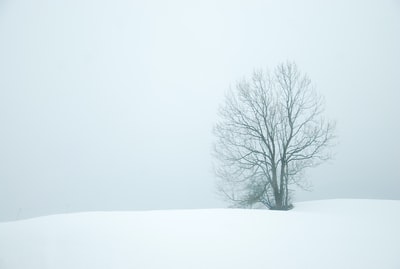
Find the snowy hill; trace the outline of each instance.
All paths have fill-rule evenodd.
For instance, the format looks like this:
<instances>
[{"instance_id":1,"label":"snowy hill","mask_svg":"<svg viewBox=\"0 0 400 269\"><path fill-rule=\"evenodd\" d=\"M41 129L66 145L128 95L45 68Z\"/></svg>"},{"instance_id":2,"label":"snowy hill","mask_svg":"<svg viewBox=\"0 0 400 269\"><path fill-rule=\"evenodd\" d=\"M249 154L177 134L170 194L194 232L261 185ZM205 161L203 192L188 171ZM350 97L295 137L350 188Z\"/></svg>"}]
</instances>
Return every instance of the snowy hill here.
<instances>
[{"instance_id":1,"label":"snowy hill","mask_svg":"<svg viewBox=\"0 0 400 269\"><path fill-rule=\"evenodd\" d=\"M299 268L303 269L340 268L400 268L400 201L376 200L328 200L298 203L293 211L283 212L259 210L223 209L129 212L89 212L49 216L20 221L0 223L0 269L82 269L122 268L149 269L161 268L182 269L213 268Z\"/></svg>"}]
</instances>

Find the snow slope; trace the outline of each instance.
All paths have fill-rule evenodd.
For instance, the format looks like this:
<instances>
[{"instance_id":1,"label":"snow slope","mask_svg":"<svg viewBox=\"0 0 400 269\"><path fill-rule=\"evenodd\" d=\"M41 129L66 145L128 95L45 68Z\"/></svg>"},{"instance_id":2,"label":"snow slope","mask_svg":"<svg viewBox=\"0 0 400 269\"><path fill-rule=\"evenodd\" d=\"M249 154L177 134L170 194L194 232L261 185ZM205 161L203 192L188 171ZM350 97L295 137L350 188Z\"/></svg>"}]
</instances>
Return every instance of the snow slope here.
<instances>
[{"instance_id":1,"label":"snow slope","mask_svg":"<svg viewBox=\"0 0 400 269\"><path fill-rule=\"evenodd\" d=\"M76 269L129 268L142 269L168 268L175 269L219 268L298 268L302 269L341 268L393 268L400 269L400 201L378 200L327 200L299 203L292 211L284 212L261 210L223 209L158 211L136 212L89 212L49 216L20 221L0 223L0 269Z\"/></svg>"}]
</instances>

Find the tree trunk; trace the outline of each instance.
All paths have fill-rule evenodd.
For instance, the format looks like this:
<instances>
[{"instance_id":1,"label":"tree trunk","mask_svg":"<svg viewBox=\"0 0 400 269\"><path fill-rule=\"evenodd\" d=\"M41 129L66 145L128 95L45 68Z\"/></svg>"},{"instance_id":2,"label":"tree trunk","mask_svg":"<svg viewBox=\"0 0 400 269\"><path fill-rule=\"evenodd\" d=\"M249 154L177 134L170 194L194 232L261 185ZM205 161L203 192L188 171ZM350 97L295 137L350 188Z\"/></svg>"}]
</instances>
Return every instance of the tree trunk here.
<instances>
[{"instance_id":1,"label":"tree trunk","mask_svg":"<svg viewBox=\"0 0 400 269\"><path fill-rule=\"evenodd\" d=\"M278 210L284 209L283 208L283 198L282 194L284 193L277 191L275 195L275 209Z\"/></svg>"}]
</instances>

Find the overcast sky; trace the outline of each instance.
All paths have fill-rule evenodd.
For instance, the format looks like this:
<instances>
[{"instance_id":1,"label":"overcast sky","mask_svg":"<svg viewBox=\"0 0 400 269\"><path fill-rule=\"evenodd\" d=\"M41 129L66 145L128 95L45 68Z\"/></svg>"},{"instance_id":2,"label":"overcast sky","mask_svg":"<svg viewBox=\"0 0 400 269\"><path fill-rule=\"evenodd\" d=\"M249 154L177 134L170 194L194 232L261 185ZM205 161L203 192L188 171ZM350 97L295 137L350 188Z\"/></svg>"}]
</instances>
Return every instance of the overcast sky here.
<instances>
[{"instance_id":1,"label":"overcast sky","mask_svg":"<svg viewBox=\"0 0 400 269\"><path fill-rule=\"evenodd\" d=\"M320 93L325 96L327 117L337 121L338 144L335 148L335 159L306 173L313 186L313 192L297 192L295 201L331 198L365 198L400 199L400 0L370 1L203 1L130 1L126 0L106 1L73 0L57 1L0 0L0 221L57 213L90 210L133 210L223 207L227 205L216 196L211 154L212 132L218 106L223 102L224 93L240 79L251 74L254 68L272 68L282 61L295 61L300 69L308 74Z\"/></svg>"}]
</instances>

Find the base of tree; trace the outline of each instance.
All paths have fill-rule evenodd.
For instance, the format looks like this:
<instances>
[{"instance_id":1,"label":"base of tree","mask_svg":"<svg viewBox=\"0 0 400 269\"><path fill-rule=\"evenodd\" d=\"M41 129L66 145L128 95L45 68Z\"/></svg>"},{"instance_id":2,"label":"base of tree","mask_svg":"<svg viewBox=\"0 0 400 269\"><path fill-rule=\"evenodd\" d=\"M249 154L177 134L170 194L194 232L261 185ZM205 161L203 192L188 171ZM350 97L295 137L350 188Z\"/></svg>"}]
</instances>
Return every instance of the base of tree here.
<instances>
[{"instance_id":1,"label":"base of tree","mask_svg":"<svg viewBox=\"0 0 400 269\"><path fill-rule=\"evenodd\" d=\"M290 204L286 206L273 206L268 209L272 210L277 210L286 211L290 210L294 208L293 204Z\"/></svg>"}]
</instances>

